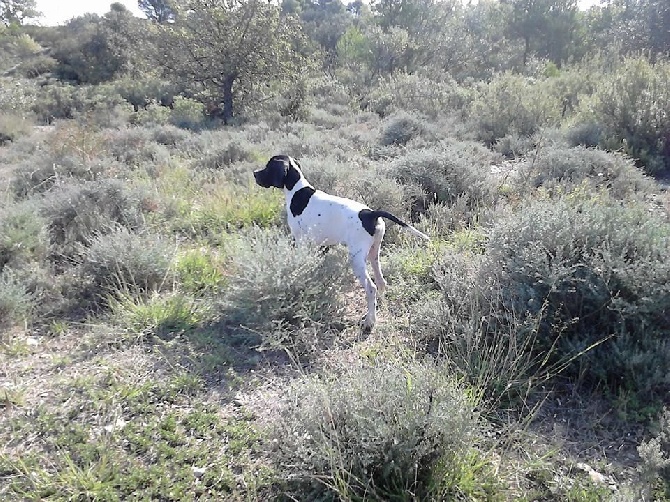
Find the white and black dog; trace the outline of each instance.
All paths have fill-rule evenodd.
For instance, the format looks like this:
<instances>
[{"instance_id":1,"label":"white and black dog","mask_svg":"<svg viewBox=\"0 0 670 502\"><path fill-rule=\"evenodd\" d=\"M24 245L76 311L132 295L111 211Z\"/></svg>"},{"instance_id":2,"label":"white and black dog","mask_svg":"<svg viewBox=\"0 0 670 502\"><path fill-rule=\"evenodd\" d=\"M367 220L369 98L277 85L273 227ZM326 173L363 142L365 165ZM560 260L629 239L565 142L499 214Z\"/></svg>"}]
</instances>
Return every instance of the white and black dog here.
<instances>
[{"instance_id":1,"label":"white and black dog","mask_svg":"<svg viewBox=\"0 0 670 502\"><path fill-rule=\"evenodd\" d=\"M385 222L380 218L387 218L421 238L429 240L428 236L386 211L372 210L365 205L356 201L327 194L312 187L304 177L297 161L286 155L272 156L265 168L254 172L255 183L265 188L276 187L284 190L289 228L294 238L298 241L307 240L319 246L327 246L342 244L347 245L354 273L366 292L368 310L363 323L365 329L371 329L376 321L376 303L377 293L382 294L386 286L381 270L379 260L380 249L385 230ZM368 259L372 265L375 281L371 280L367 267Z\"/></svg>"}]
</instances>

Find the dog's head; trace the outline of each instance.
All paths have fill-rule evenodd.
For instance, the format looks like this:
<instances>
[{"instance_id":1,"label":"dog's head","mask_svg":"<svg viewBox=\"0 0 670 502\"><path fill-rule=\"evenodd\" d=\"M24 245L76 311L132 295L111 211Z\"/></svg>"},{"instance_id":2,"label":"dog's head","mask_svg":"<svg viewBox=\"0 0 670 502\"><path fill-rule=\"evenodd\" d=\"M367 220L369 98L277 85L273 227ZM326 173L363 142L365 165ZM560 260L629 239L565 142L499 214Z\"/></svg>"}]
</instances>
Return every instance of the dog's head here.
<instances>
[{"instance_id":1,"label":"dog's head","mask_svg":"<svg viewBox=\"0 0 670 502\"><path fill-rule=\"evenodd\" d=\"M276 155L269 160L264 169L254 171L254 177L257 184L262 187L267 188L271 187L292 189L301 177L300 166L293 158L285 155Z\"/></svg>"}]
</instances>

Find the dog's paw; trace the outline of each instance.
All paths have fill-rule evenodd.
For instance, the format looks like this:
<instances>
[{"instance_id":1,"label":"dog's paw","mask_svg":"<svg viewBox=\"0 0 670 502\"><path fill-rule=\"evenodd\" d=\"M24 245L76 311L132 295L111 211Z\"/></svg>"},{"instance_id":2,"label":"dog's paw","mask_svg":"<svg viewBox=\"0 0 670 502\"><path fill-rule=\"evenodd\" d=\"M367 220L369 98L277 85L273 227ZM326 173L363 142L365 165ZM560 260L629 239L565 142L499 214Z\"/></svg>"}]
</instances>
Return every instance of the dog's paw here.
<instances>
[{"instance_id":1,"label":"dog's paw","mask_svg":"<svg viewBox=\"0 0 670 502\"><path fill-rule=\"evenodd\" d=\"M376 321L375 317L369 315L365 315L360 321L362 332L367 333L371 332L376 322Z\"/></svg>"}]
</instances>

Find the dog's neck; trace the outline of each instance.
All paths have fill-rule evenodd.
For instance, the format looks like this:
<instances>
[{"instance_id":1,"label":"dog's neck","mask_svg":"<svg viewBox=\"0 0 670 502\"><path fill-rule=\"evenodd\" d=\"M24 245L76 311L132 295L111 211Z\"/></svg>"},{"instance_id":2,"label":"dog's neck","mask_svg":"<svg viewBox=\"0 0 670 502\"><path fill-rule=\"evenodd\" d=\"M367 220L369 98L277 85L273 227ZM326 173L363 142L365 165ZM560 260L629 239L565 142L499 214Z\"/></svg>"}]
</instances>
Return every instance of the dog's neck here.
<instances>
[{"instance_id":1,"label":"dog's neck","mask_svg":"<svg viewBox=\"0 0 670 502\"><path fill-rule=\"evenodd\" d=\"M288 173L287 178L289 177L288 184L285 183L284 187L285 195L289 197L296 192L301 189L307 187L311 187L311 185L306 179L300 169L292 165L291 169L294 173ZM295 180L297 172L297 182ZM293 179L289 178L293 177Z\"/></svg>"}]
</instances>

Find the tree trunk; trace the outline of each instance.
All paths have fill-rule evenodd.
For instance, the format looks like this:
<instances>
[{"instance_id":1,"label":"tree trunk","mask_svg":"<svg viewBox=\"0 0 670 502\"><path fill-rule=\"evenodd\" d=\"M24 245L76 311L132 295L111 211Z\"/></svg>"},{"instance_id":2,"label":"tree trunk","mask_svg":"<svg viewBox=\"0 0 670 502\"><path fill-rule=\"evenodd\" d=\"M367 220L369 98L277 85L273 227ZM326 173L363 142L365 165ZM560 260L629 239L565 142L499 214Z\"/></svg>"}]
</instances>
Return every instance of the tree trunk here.
<instances>
[{"instance_id":1,"label":"tree trunk","mask_svg":"<svg viewBox=\"0 0 670 502\"><path fill-rule=\"evenodd\" d=\"M223 94L223 120L225 125L229 125L234 115L233 90L233 85L235 81L235 76L229 76L224 80L222 88Z\"/></svg>"}]
</instances>

